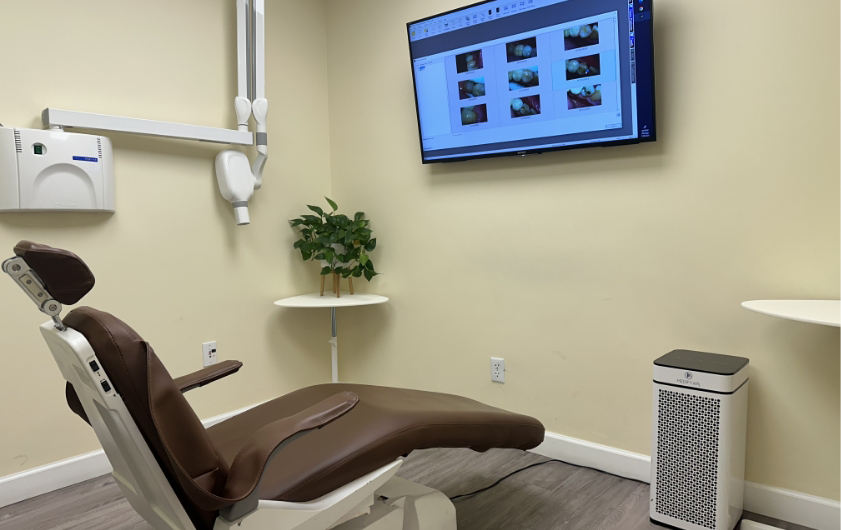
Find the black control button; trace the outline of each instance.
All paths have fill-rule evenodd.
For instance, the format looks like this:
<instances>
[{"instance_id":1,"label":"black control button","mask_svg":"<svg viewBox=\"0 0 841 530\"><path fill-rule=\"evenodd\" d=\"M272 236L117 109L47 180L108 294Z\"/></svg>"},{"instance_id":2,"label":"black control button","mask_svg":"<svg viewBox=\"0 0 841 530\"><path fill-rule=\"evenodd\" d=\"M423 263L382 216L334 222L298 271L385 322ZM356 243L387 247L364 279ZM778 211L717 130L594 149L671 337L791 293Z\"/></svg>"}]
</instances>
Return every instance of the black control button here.
<instances>
[{"instance_id":1,"label":"black control button","mask_svg":"<svg viewBox=\"0 0 841 530\"><path fill-rule=\"evenodd\" d=\"M109 383L106 381L104 380L100 382L102 387L105 392L109 392L111 391L111 387Z\"/></svg>"},{"instance_id":2,"label":"black control button","mask_svg":"<svg viewBox=\"0 0 841 530\"><path fill-rule=\"evenodd\" d=\"M94 372L98 372L100 369L98 363L95 361L91 361L89 364L89 365Z\"/></svg>"}]
</instances>

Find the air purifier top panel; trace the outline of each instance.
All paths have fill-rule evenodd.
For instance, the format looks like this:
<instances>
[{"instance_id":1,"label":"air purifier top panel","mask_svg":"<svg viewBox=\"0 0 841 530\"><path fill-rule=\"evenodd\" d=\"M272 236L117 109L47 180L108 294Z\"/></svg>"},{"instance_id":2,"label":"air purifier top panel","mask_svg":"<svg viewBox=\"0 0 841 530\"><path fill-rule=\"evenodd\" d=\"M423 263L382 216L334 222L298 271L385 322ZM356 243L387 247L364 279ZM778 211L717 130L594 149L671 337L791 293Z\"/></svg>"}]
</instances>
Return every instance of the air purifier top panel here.
<instances>
[{"instance_id":1,"label":"air purifier top panel","mask_svg":"<svg viewBox=\"0 0 841 530\"><path fill-rule=\"evenodd\" d=\"M675 350L653 361L655 365L670 368L721 375L734 375L748 365L750 359L739 357L686 350Z\"/></svg>"}]
</instances>

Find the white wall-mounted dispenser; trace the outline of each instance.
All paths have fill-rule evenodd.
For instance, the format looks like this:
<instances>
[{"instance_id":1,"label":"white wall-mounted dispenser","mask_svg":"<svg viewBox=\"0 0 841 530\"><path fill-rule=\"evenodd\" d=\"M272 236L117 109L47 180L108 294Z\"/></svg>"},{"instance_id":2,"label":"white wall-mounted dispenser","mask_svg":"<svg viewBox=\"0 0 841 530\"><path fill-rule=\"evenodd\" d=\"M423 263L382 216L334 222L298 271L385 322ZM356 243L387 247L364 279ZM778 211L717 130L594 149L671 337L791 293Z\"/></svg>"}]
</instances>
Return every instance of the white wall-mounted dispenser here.
<instances>
[{"instance_id":1,"label":"white wall-mounted dispenser","mask_svg":"<svg viewBox=\"0 0 841 530\"><path fill-rule=\"evenodd\" d=\"M743 509L746 429L749 369L749 360L745 358L686 350L676 350L654 361L653 440L651 467L650 510L651 522L680 530L733 530L740 521Z\"/></svg>"},{"instance_id":2,"label":"white wall-mounted dispenser","mask_svg":"<svg viewBox=\"0 0 841 530\"><path fill-rule=\"evenodd\" d=\"M115 186L113 156L111 142L107 137L64 132L60 130L15 129L0 126L0 211L102 211L113 212L115 208Z\"/></svg>"}]
</instances>

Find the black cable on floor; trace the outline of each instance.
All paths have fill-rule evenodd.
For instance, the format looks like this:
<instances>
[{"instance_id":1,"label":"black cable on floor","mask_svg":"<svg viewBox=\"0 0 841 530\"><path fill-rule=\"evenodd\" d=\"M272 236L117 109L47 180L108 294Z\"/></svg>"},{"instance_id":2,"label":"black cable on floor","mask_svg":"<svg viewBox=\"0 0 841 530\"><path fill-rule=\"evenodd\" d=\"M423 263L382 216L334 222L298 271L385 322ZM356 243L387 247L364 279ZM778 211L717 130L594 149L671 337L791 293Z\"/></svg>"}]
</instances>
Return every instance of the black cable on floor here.
<instances>
[{"instance_id":1,"label":"black cable on floor","mask_svg":"<svg viewBox=\"0 0 841 530\"><path fill-rule=\"evenodd\" d=\"M510 477L516 474L534 467L554 462L561 463L578 468L588 469L595 471L625 480L636 482L643 484L647 484L646 482L621 476L616 474L600 470L587 466L575 464L561 460L555 459L551 459L546 461L535 463L514 471L504 476L489 486L470 493L457 495L449 498L451 501L466 497L472 496L486 491L491 489Z\"/></svg>"}]
</instances>

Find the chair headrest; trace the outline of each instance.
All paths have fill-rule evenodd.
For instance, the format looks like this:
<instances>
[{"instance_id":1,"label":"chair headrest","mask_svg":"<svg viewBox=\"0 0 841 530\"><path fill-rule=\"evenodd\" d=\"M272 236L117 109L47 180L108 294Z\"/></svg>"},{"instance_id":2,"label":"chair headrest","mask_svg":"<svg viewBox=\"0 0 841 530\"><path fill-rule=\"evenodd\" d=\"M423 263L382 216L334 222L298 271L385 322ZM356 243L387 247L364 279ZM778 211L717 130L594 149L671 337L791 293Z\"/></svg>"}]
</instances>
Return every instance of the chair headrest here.
<instances>
[{"instance_id":1,"label":"chair headrest","mask_svg":"<svg viewBox=\"0 0 841 530\"><path fill-rule=\"evenodd\" d=\"M65 305L73 305L83 298L94 287L95 279L93 274L85 263L78 256L71 252L28 241L21 241L14 247L14 251L17 256L23 259L42 281L47 291L55 300Z\"/></svg>"}]
</instances>

